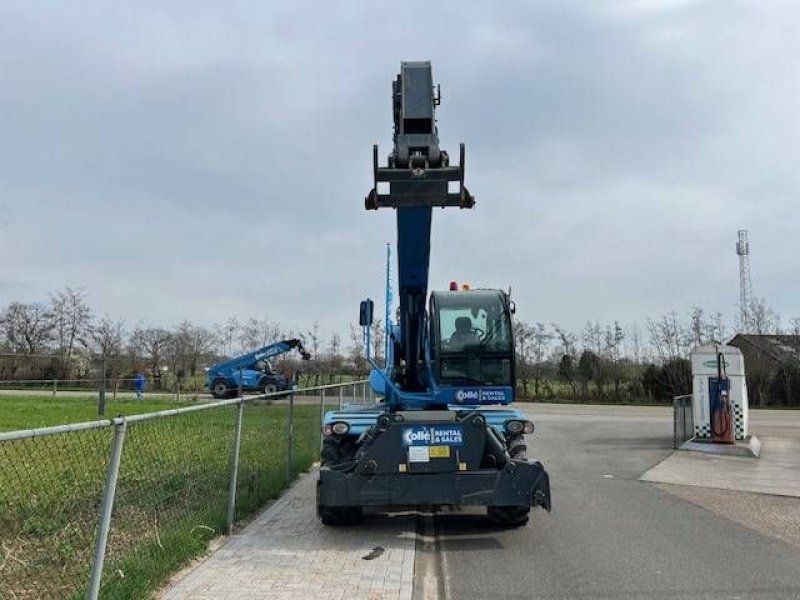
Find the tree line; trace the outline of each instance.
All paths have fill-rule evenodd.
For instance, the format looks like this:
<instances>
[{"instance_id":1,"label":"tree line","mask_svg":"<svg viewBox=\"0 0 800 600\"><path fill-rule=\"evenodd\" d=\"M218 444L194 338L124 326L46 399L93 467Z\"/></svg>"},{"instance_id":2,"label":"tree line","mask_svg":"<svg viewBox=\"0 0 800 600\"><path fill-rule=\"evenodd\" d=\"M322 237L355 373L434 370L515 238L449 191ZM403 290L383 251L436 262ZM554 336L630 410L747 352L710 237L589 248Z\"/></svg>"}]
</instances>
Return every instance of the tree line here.
<instances>
[{"instance_id":1,"label":"tree line","mask_svg":"<svg viewBox=\"0 0 800 600\"><path fill-rule=\"evenodd\" d=\"M317 322L306 328L288 328L266 318L229 318L223 322L201 325L185 320L171 327L151 326L140 324L131 326L122 319L99 315L91 308L86 291L69 286L48 296L46 300L29 302L13 301L0 309L0 381L46 379L79 380L99 376L101 364L105 365L107 378L129 378L141 370L159 385L165 373L180 380L201 378L206 367L222 360L246 353L282 339L299 338L313 357L301 365L293 352L274 361L274 367L286 374L302 372L305 384L319 384L364 375L368 368L362 349L362 334L360 328L351 325L348 339L344 341L337 331L324 336ZM377 358L381 359L384 336L380 320L375 321L372 340Z\"/></svg>"},{"instance_id":2,"label":"tree line","mask_svg":"<svg viewBox=\"0 0 800 600\"><path fill-rule=\"evenodd\" d=\"M800 335L800 318L790 319L787 327L782 326L781 316L762 299L756 299L748 311L748 322L729 327L720 312L709 313L697 305L684 314L673 312L645 322L623 325L618 321L606 324L588 320L580 331L570 331L555 323L514 321L519 397L536 401L560 399L595 402L669 402L674 396L690 394L692 385L690 355L696 345L724 343L736 333ZM776 370L759 361L745 366L749 380L760 385L749 385L751 404L800 404L800 365L788 365Z\"/></svg>"},{"instance_id":3,"label":"tree line","mask_svg":"<svg viewBox=\"0 0 800 600\"><path fill-rule=\"evenodd\" d=\"M158 383L165 372L180 380L201 382L204 368L223 359L240 355L281 339L299 337L312 357L301 365L293 353L274 361L277 368L287 374L302 372L302 384L317 385L365 375L369 369L363 353L363 335L360 327L350 324L347 339L336 331L324 333L316 322L307 327L288 328L266 318L231 318L219 323L200 325L185 320L172 327L129 325L123 320L100 316L91 308L85 290L68 286L40 302L13 301L0 309L0 380L85 378L98 375L101 360L109 377L126 378L141 370ZM729 327L719 312L709 313L696 305L684 314L673 312L640 324L586 322L582 329L574 331L555 323L515 321L514 330L517 358L518 397L525 400L542 401L559 399L600 402L661 402L691 391L690 352L695 345L724 342L736 332L800 334L800 319L791 319L785 328L778 314L761 298L747 311L749 322ZM371 329L371 353L380 365L383 359L385 335L382 322L377 318Z\"/></svg>"}]
</instances>

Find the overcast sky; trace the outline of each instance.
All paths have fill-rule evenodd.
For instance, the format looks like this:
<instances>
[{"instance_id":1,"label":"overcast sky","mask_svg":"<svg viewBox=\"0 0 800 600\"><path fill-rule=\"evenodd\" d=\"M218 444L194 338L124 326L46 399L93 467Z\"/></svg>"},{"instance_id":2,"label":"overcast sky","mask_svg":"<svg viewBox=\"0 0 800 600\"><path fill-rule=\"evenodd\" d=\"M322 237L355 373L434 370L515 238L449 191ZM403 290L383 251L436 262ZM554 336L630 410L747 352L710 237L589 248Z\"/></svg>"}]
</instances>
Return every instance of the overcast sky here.
<instances>
[{"instance_id":1,"label":"overcast sky","mask_svg":"<svg viewBox=\"0 0 800 600\"><path fill-rule=\"evenodd\" d=\"M459 141L467 145L467 185L479 201L474 211L435 211L430 286L444 289L452 278L479 286L512 287L521 318L580 327L586 319L628 323L698 304L734 319L738 297L738 268L734 245L737 228L750 230L754 289L787 318L800 316L800 203L800 109L800 4L789 2L682 1L483 3L447 2L291 2L2 2L0 17L0 302L41 299L65 285L84 286L98 314L167 326L186 318L207 325L230 317L267 317L288 327L305 328L318 319L324 331L346 331L364 295L383 300L384 243L395 241L394 214L389 210L365 212L362 200L371 184L371 144L379 142L384 157L391 142L390 84L403 60L431 60L444 97L438 116L442 146L456 156Z\"/></svg>"}]
</instances>

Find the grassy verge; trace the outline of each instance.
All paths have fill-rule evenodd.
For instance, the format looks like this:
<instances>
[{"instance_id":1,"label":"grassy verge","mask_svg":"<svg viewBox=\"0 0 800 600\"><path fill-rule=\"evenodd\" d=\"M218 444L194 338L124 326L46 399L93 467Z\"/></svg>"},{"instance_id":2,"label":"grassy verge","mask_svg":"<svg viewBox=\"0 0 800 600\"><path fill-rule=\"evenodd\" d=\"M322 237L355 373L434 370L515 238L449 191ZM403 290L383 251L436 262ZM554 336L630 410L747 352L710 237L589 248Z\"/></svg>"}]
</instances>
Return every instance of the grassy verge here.
<instances>
[{"instance_id":1,"label":"grassy verge","mask_svg":"<svg viewBox=\"0 0 800 600\"><path fill-rule=\"evenodd\" d=\"M93 395L77 397L59 397L55 398L43 396L24 395L16 396L3 394L0 398L0 431L35 428L77 422L97 420L97 398ZM142 400L129 399L106 402L106 417L144 413L173 408L193 403L189 400L179 403L169 396L149 396Z\"/></svg>"},{"instance_id":2,"label":"grassy verge","mask_svg":"<svg viewBox=\"0 0 800 600\"><path fill-rule=\"evenodd\" d=\"M224 533L236 407L228 406L129 425L124 447L101 592L102 598L147 598L168 580L170 575L207 550L209 540ZM108 428L11 442L0 443L0 581L0 598L79 598L85 595L113 429ZM236 519L245 518L281 492L297 472L307 470L319 453L319 407L304 405L295 407L294 466L290 475L286 470L288 406L248 405L244 408L236 512ZM14 429L94 419L93 399L41 399L1 397L0 404L0 427ZM173 401L151 399L146 402L124 401L110 406L108 414L132 414L176 406Z\"/></svg>"}]
</instances>

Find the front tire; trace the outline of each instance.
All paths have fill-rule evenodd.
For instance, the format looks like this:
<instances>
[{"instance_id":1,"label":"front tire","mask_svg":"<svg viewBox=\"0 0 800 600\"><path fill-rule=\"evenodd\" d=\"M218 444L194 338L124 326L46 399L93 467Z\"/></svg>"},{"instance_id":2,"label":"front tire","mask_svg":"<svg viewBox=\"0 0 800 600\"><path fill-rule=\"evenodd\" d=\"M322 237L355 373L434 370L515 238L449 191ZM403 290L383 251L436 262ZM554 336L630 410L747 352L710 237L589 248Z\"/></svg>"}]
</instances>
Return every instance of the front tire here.
<instances>
[{"instance_id":1,"label":"front tire","mask_svg":"<svg viewBox=\"0 0 800 600\"><path fill-rule=\"evenodd\" d=\"M318 506L318 514L322 523L327 526L349 526L358 525L363 519L363 511L361 507L342 507Z\"/></svg>"},{"instance_id":2,"label":"front tire","mask_svg":"<svg viewBox=\"0 0 800 600\"><path fill-rule=\"evenodd\" d=\"M332 436L326 436L323 441L321 452L321 466L339 465L354 460L357 447L355 438L351 436L346 436L338 439Z\"/></svg>"},{"instance_id":3,"label":"front tire","mask_svg":"<svg viewBox=\"0 0 800 600\"><path fill-rule=\"evenodd\" d=\"M358 525L363 519L363 511L362 507L356 506L320 506L320 486L321 482L318 479L316 491L317 509L317 514L321 522L327 526L339 526Z\"/></svg>"},{"instance_id":4,"label":"front tire","mask_svg":"<svg viewBox=\"0 0 800 600\"><path fill-rule=\"evenodd\" d=\"M527 447L525 443L523 435L512 435L506 438L506 445L511 459L527 461Z\"/></svg>"},{"instance_id":5,"label":"front tire","mask_svg":"<svg viewBox=\"0 0 800 600\"><path fill-rule=\"evenodd\" d=\"M514 528L523 526L527 524L529 520L530 506L489 506L487 513L490 520L495 524L504 527Z\"/></svg>"},{"instance_id":6,"label":"front tire","mask_svg":"<svg viewBox=\"0 0 800 600\"><path fill-rule=\"evenodd\" d=\"M487 513L490 520L495 524L504 527L518 527L526 525L529 520L530 506L489 506ZM506 436L506 445L509 455L512 460L516 460L527 461L527 447L525 443L524 436L520 434Z\"/></svg>"}]
</instances>

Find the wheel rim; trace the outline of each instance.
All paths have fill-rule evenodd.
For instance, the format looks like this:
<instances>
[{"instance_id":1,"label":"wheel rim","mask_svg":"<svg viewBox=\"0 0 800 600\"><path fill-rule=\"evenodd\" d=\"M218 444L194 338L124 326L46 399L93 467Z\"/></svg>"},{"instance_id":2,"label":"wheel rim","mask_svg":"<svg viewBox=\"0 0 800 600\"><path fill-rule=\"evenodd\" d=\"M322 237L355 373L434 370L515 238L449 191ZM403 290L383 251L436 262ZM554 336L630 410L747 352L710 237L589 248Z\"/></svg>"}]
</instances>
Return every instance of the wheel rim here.
<instances>
[{"instance_id":1,"label":"wheel rim","mask_svg":"<svg viewBox=\"0 0 800 600\"><path fill-rule=\"evenodd\" d=\"M214 385L214 392L218 395L224 395L227 391L227 385L224 383L220 382Z\"/></svg>"}]
</instances>

